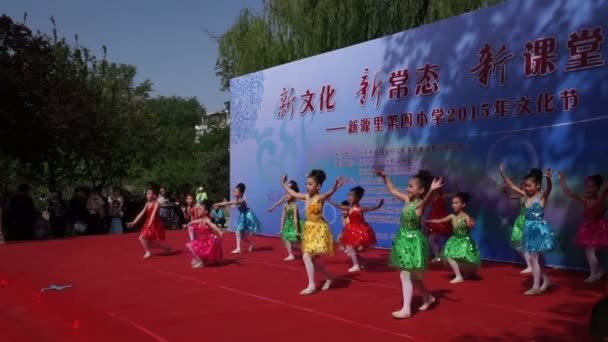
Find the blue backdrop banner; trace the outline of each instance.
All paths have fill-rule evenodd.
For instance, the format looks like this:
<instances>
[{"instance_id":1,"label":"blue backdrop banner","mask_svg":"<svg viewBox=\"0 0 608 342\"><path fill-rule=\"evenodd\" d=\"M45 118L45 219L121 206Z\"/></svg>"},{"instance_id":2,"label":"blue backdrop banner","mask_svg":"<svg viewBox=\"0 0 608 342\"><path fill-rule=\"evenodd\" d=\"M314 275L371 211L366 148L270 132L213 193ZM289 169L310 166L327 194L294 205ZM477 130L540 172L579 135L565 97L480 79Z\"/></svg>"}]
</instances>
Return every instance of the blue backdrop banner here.
<instances>
[{"instance_id":1,"label":"blue backdrop banner","mask_svg":"<svg viewBox=\"0 0 608 342\"><path fill-rule=\"evenodd\" d=\"M608 172L606 148L608 93L608 43L604 40L608 22L608 2L598 0L514 1L411 30L233 79L231 83L231 187L240 182L247 184L246 199L262 222L264 234L273 235L279 232L280 210L268 214L267 208L284 194L279 181L283 173L300 183L303 192L306 175L313 167L325 170L328 176L324 189L329 189L337 176L344 176L348 184L333 197L335 201L344 201L350 188L358 184L366 188L363 205L372 205L384 197L386 206L365 216L376 231L379 247L389 247L396 231L403 204L390 196L379 178L372 174L373 169L384 169L399 188L404 189L408 178L423 168L446 178L446 191L452 191L456 186L473 195L467 211L478 221L473 233L484 259L520 261L510 245L511 226L519 211L517 201L505 197L498 168L500 162L505 161L507 172L516 183L533 167L563 170L570 188L583 193L585 176ZM582 250L574 241L584 207L564 196L555 171L552 194L546 208L546 218L554 228L558 239L557 248L546 255L547 264L568 267L587 267ZM324 213L336 237L341 228L340 212L326 204Z\"/></svg>"}]
</instances>

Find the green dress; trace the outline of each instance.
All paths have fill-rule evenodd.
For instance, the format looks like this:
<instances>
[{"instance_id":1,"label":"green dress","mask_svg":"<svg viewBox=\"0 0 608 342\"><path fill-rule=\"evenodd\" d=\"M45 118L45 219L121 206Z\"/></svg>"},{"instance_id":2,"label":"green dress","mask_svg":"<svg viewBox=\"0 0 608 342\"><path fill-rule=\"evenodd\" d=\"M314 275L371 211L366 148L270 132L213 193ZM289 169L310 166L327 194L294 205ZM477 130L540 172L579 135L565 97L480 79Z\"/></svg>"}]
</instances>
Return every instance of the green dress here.
<instances>
[{"instance_id":1,"label":"green dress","mask_svg":"<svg viewBox=\"0 0 608 342\"><path fill-rule=\"evenodd\" d=\"M295 223L293 218L295 214L293 213L297 211L297 207L294 203L285 205L285 219L281 236L284 241L296 241L300 238L296 234ZM300 232L302 232L302 228L303 222L299 221L300 228Z\"/></svg>"},{"instance_id":2,"label":"green dress","mask_svg":"<svg viewBox=\"0 0 608 342\"><path fill-rule=\"evenodd\" d=\"M428 246L426 238L421 229L420 219L416 214L416 210L419 200L416 200L405 205L400 218L401 223L400 228L393 241L389 259L389 266L398 268L409 271L421 271L426 269L427 265Z\"/></svg>"},{"instance_id":3,"label":"green dress","mask_svg":"<svg viewBox=\"0 0 608 342\"><path fill-rule=\"evenodd\" d=\"M470 230L466 222L462 216L459 222L455 222L455 219L452 220L453 230L453 236L449 238L444 247L444 256L459 262L465 262L480 265L480 257L479 252L474 241L470 235Z\"/></svg>"},{"instance_id":4,"label":"green dress","mask_svg":"<svg viewBox=\"0 0 608 342\"><path fill-rule=\"evenodd\" d=\"M525 202L522 202L521 205L519 214L514 223L511 235L511 246L514 248L518 248L521 246L523 234L523 230L525 225L525 217L526 211Z\"/></svg>"}]
</instances>

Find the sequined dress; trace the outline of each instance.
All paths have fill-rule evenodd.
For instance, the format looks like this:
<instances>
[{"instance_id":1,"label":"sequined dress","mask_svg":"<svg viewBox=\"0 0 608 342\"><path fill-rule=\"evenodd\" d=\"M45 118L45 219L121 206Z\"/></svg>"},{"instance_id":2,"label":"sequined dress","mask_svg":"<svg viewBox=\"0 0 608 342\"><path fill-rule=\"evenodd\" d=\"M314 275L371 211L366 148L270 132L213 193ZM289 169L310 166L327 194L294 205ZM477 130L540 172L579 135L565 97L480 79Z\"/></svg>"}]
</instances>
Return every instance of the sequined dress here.
<instances>
[{"instance_id":1,"label":"sequined dress","mask_svg":"<svg viewBox=\"0 0 608 342\"><path fill-rule=\"evenodd\" d=\"M376 244L376 237L373 230L366 222L361 208L357 206L350 209L348 224L344 227L340 241L341 245L350 246L357 248L361 246L368 247Z\"/></svg>"},{"instance_id":2,"label":"sequined dress","mask_svg":"<svg viewBox=\"0 0 608 342\"><path fill-rule=\"evenodd\" d=\"M465 262L477 265L480 265L480 255L475 242L470 235L470 230L466 222L462 216L457 223L455 218L452 219L453 230L453 234L446 243L444 249L444 256L447 258L453 259L460 262Z\"/></svg>"},{"instance_id":3,"label":"sequined dress","mask_svg":"<svg viewBox=\"0 0 608 342\"><path fill-rule=\"evenodd\" d=\"M393 240L392 247L389 258L389 266L411 271L418 271L425 270L427 263L428 247L426 238L423 234L421 228L420 220L415 211L420 200L416 200L405 205L400 218L401 223L400 228Z\"/></svg>"},{"instance_id":4,"label":"sequined dress","mask_svg":"<svg viewBox=\"0 0 608 342\"><path fill-rule=\"evenodd\" d=\"M334 252L334 246L333 237L328 225L322 215L322 210L323 208L317 196L315 196L308 200L306 211L306 221L304 225L304 230L302 240L302 252L307 253L313 256L327 254L332 255Z\"/></svg>"},{"instance_id":5,"label":"sequined dress","mask_svg":"<svg viewBox=\"0 0 608 342\"><path fill-rule=\"evenodd\" d=\"M428 219L440 219L445 217L448 215L446 203L445 199L441 195L437 195L431 204L431 207ZM450 223L441 222L443 223L426 223L426 234L438 234L444 236L450 236L452 232L452 228Z\"/></svg>"},{"instance_id":6,"label":"sequined dress","mask_svg":"<svg viewBox=\"0 0 608 342\"><path fill-rule=\"evenodd\" d=\"M290 204L286 204L285 209L285 219L283 225L283 229L281 233L281 238L285 241L291 241L291 242L299 240L299 236L296 234L297 232L294 220L294 212L296 216L298 208L294 202ZM303 223L302 221L298 220L300 228L300 232L302 231Z\"/></svg>"},{"instance_id":7,"label":"sequined dress","mask_svg":"<svg viewBox=\"0 0 608 342\"><path fill-rule=\"evenodd\" d=\"M514 223L511 234L511 246L515 248L521 247L523 231L525 224L526 210L525 203L522 202L520 208L519 214Z\"/></svg>"},{"instance_id":8,"label":"sequined dress","mask_svg":"<svg viewBox=\"0 0 608 342\"><path fill-rule=\"evenodd\" d=\"M158 203L154 203L152 204L148 204L146 211L146 220L141 232L141 235L147 240L156 240L161 241L165 240L165 231L166 227L160 216L160 210L156 210L156 215L152 215L155 209L158 205Z\"/></svg>"},{"instance_id":9,"label":"sequined dress","mask_svg":"<svg viewBox=\"0 0 608 342\"><path fill-rule=\"evenodd\" d=\"M554 245L554 234L552 229L544 218L544 208L541 207L539 194L534 200L532 204L529 208L526 208L525 222L522 239L522 250L526 252L537 253L553 249Z\"/></svg>"},{"instance_id":10,"label":"sequined dress","mask_svg":"<svg viewBox=\"0 0 608 342\"><path fill-rule=\"evenodd\" d=\"M196 229L199 235L195 240L186 244L187 247L195 257L206 263L212 263L221 261L223 258L223 252L221 238L215 234L212 228L208 227L205 223L198 223Z\"/></svg>"},{"instance_id":11,"label":"sequined dress","mask_svg":"<svg viewBox=\"0 0 608 342\"><path fill-rule=\"evenodd\" d=\"M588 201L585 201L584 206L583 219L577 233L576 244L580 246L600 248L608 247L608 221L604 217L605 210L601 201L595 201L593 205L588 205Z\"/></svg>"},{"instance_id":12,"label":"sequined dress","mask_svg":"<svg viewBox=\"0 0 608 342\"><path fill-rule=\"evenodd\" d=\"M236 226L236 230L241 231L245 231L251 233L256 233L261 231L261 226L259 221L256 216L250 208L244 203L236 204L239 212L239 216L238 221Z\"/></svg>"}]
</instances>

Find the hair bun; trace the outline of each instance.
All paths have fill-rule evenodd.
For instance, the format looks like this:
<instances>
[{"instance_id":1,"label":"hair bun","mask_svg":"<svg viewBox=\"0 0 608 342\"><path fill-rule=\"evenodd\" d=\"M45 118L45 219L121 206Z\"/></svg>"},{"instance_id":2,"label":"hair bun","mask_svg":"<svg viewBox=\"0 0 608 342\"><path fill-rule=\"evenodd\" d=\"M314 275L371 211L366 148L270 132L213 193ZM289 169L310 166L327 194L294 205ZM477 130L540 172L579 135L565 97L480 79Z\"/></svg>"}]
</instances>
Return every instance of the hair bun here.
<instances>
[{"instance_id":1,"label":"hair bun","mask_svg":"<svg viewBox=\"0 0 608 342\"><path fill-rule=\"evenodd\" d=\"M326 175L324 171L319 169L314 169L310 172L309 176L315 178L319 184L322 184L326 179Z\"/></svg>"}]
</instances>

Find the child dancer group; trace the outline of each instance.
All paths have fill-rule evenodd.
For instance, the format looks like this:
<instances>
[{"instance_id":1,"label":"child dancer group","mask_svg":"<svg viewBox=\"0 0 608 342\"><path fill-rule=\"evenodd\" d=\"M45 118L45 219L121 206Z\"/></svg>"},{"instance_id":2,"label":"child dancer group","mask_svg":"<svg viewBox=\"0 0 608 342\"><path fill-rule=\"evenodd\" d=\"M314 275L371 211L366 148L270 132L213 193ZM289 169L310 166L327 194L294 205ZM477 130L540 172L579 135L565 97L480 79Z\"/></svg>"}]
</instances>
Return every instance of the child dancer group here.
<instances>
[{"instance_id":1,"label":"child dancer group","mask_svg":"<svg viewBox=\"0 0 608 342\"><path fill-rule=\"evenodd\" d=\"M381 178L391 195L405 203L400 219L400 227L393 241L388 263L399 271L403 301L401 309L392 313L394 318L410 318L413 292L417 289L422 295L424 304L417 310L426 311L436 300L423 282L429 251L427 239L422 228L422 218L428 206L432 207L428 220L424 221L435 260L445 257L456 276L449 283L460 283L480 266L480 254L470 233L476 222L465 210L470 197L467 193L443 194L443 178L434 178L428 170L421 170L409 180L405 191L398 190L384 171L374 171ZM287 194L268 211L272 210L284 202L280 232L288 253L284 260L294 260L293 245L300 240L303 260L308 278L308 285L299 294L306 295L316 292L315 271L319 271L325 278L321 290L329 290L335 278L318 261L320 256L334 254L334 240L327 222L321 214L326 201L343 211L344 228L338 241L353 262L349 272L359 272L364 266L357 251L376 244L375 231L365 222L364 213L382 208L383 199L374 207L364 207L359 204L364 194L364 188L357 186L350 190L347 201L340 203L332 202L331 197L343 184L343 179L339 176L329 191L322 193L321 188L326 179L325 171L315 169L310 172L306 180L306 193L300 193L296 181L287 181L286 174L280 180ZM532 168L518 187L506 174L502 163L499 169L504 180L507 196L520 200L521 210L512 230L511 244L525 259L527 266L521 273L533 273L533 285L524 295L539 295L551 287L551 281L543 269L540 259L541 254L552 249L555 243L553 230L544 218L544 209L552 189L552 172L549 168L544 174L546 185L542 191L543 171ZM591 282L601 279L606 272L597 259L595 251L608 246L608 223L604 218L604 204L608 195L608 187L600 191L604 179L598 175L586 178L584 195L574 193L566 186L564 173L559 172L559 180L562 188L568 196L581 202L584 206L583 221L577 235L576 243L584 247L590 268L590 276L584 281ZM193 220L188 224L189 242L185 245L192 256L192 267L197 268L222 261L221 230L210 220L211 201L205 200L193 212ZM162 248L169 254L172 248L164 243L164 228L158 215L157 191L151 188L147 193L148 203L130 227L135 225L145 214L147 218L139 238L145 250L144 258L151 257L151 248ZM231 253L241 253L241 242L246 242L251 252L255 248L247 236L260 231L260 224L244 198L246 186L240 182L234 190L234 200L214 204L218 206L234 205L240 213L236 227L236 249ZM442 251L436 246L435 236L451 234ZM305 202L305 221L300 220L297 199ZM447 214L444 201L451 197L452 214Z\"/></svg>"}]
</instances>

